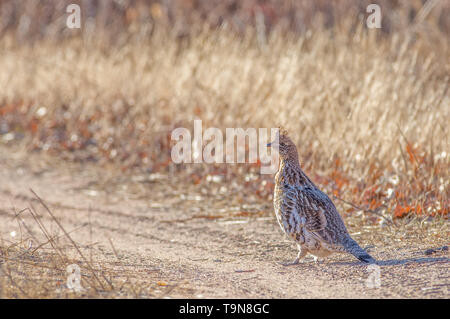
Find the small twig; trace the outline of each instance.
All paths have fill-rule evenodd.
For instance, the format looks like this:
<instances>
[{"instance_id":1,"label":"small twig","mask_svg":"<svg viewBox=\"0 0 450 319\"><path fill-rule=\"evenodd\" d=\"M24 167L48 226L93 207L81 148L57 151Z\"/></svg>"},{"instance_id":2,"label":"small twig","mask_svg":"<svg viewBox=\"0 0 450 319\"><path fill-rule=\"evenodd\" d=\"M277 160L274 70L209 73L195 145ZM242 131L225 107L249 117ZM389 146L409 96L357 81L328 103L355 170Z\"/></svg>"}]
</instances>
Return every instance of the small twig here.
<instances>
[{"instance_id":1,"label":"small twig","mask_svg":"<svg viewBox=\"0 0 450 319\"><path fill-rule=\"evenodd\" d=\"M17 213L15 206L13 209L15 215L14 218L15 218L20 222L18 223L22 223L24 227L36 242L38 242L38 240L34 234L34 233L27 225L21 216L22 213L26 211L30 211L30 208L26 208L21 210L18 212Z\"/></svg>"},{"instance_id":2,"label":"small twig","mask_svg":"<svg viewBox=\"0 0 450 319\"><path fill-rule=\"evenodd\" d=\"M123 268L124 266L124 265L118 254L118 253L111 239L111 238L107 237L109 238L107 238L110 244L114 254L117 260L121 265ZM125 273L126 280L122 287L124 286L126 282L129 282L130 286L136 296L137 294L133 286L129 276Z\"/></svg>"},{"instance_id":3,"label":"small twig","mask_svg":"<svg viewBox=\"0 0 450 319\"><path fill-rule=\"evenodd\" d=\"M58 226L64 233L66 237L67 237L79 254L88 267L94 277L103 289L105 289L104 285L103 284L96 274L89 262L82 253L75 241L74 241L58 220L53 214L48 207L38 195L30 188L30 190L35 196L41 204L46 210L47 212L52 218Z\"/></svg>"},{"instance_id":4,"label":"small twig","mask_svg":"<svg viewBox=\"0 0 450 319\"><path fill-rule=\"evenodd\" d=\"M51 236L46 229L42 222L40 221L39 216L36 212L34 208L30 203L31 208L29 211L32 216L45 236L52 247L57 253L59 257L60 257L62 262L64 262L66 256L65 255L61 249L55 244Z\"/></svg>"},{"instance_id":5,"label":"small twig","mask_svg":"<svg viewBox=\"0 0 450 319\"><path fill-rule=\"evenodd\" d=\"M31 251L31 255L32 254L42 247L51 242L49 240L45 242L40 244L35 248ZM82 225L68 232L70 233L74 232L86 226ZM51 240L57 239L62 237L66 235L63 234L61 235L56 235L51 238ZM24 255L26 253L25 251Z\"/></svg>"}]
</instances>

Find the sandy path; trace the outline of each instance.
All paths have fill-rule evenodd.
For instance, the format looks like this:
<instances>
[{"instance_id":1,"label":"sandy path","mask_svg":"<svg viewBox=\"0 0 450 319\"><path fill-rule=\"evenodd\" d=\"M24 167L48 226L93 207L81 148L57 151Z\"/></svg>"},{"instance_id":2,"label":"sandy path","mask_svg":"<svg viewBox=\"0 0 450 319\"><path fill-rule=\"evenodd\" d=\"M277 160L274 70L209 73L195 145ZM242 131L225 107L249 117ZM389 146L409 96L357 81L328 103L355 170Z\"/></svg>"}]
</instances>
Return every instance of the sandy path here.
<instances>
[{"instance_id":1,"label":"sandy path","mask_svg":"<svg viewBox=\"0 0 450 319\"><path fill-rule=\"evenodd\" d=\"M298 266L285 267L278 264L295 258L296 253L295 246L283 238L272 214L215 219L203 218L208 212L198 204L205 199L199 195L179 195L184 187L167 185L165 175L157 176L152 179L128 180L109 186L103 171L91 167L63 164L34 155L24 159L23 155L12 154L10 150L0 147L0 235L4 238L18 228L13 216L13 207L20 210L27 207L33 199L30 188L37 192L47 203L58 218L68 230L78 229L71 234L78 243L96 242L99 250L108 246L109 237L119 254L123 267L140 274L145 283L160 279L180 287L167 295L171 297L254 298L325 298L434 297L449 298L450 277L448 252L426 256L423 251L430 247L419 242L405 247L401 242L388 245L377 243L370 253L381 261L380 272L381 288L368 288L365 283L370 271L367 266L357 261L352 256L336 255L316 265L309 256ZM104 254L104 262L113 264L115 256ZM151 275L156 268L158 272L157 278ZM435 246L446 244L445 238ZM261 210L270 210L268 203Z\"/></svg>"}]
</instances>

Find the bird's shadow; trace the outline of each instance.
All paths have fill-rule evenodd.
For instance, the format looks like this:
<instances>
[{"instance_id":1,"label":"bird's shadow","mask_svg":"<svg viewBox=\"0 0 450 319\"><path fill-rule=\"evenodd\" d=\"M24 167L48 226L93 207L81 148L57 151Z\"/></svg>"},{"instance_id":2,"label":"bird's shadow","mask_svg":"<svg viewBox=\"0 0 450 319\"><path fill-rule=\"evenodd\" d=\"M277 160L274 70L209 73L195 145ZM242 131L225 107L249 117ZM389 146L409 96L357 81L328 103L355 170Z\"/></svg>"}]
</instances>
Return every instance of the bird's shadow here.
<instances>
[{"instance_id":1,"label":"bird's shadow","mask_svg":"<svg viewBox=\"0 0 450 319\"><path fill-rule=\"evenodd\" d=\"M415 263L421 264L422 263L447 262L450 262L450 259L446 257L419 257L417 258L394 259L384 260L377 260L376 265L383 266L404 265L404 264ZM334 265L369 265L361 262L332 262L329 264Z\"/></svg>"}]
</instances>

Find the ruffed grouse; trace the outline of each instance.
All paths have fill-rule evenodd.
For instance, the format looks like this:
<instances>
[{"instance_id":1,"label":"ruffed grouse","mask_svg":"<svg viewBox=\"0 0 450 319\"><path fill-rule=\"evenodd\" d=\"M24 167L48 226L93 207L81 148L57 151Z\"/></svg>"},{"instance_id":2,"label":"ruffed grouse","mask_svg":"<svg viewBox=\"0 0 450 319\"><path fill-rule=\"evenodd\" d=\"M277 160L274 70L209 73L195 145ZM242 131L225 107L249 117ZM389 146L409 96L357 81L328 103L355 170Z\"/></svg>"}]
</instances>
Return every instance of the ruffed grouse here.
<instances>
[{"instance_id":1,"label":"ruffed grouse","mask_svg":"<svg viewBox=\"0 0 450 319\"><path fill-rule=\"evenodd\" d=\"M275 178L274 201L274 208L278 223L287 236L297 243L299 251L297 258L291 264L298 264L300 259L309 253L316 257L324 257L336 252L346 252L352 254L361 261L367 263L377 262L351 238L338 211L328 196L320 190L306 175L300 167L296 146L288 136L286 130L280 130L275 140L267 145L279 151L280 159L279 169Z\"/></svg>"}]
</instances>

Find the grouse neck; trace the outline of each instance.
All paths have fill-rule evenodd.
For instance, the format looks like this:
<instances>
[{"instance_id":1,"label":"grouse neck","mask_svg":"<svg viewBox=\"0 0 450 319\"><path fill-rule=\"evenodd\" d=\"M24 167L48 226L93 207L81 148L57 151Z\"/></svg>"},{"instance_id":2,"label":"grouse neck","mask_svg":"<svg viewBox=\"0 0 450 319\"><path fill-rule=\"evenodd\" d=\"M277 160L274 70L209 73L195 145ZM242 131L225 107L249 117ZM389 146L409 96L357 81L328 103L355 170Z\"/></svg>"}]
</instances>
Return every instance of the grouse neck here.
<instances>
[{"instance_id":1,"label":"grouse neck","mask_svg":"<svg viewBox=\"0 0 450 319\"><path fill-rule=\"evenodd\" d=\"M277 176L277 183L286 183L291 185L308 186L315 188L314 184L306 175L302 170L298 161L298 157L294 158L280 158L280 164Z\"/></svg>"}]
</instances>

